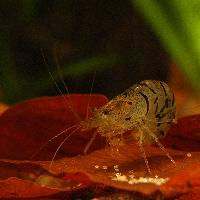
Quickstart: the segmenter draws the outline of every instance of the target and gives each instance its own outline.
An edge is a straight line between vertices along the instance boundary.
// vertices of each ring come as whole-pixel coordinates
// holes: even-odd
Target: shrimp
[[[139,148],[144,158],[148,171],[149,172],[151,171],[146,156],[143,146],[144,145],[152,144],[154,142],[164,151],[169,159],[175,164],[175,162],[158,139],[166,136],[167,132],[171,126],[176,120],[176,105],[174,95],[170,88],[165,82],[154,80],[145,80],[134,85],[110,101],[105,105],[97,110],[94,114],[92,118],[81,122],[82,129],[86,130],[95,128],[96,131],[84,150],[85,154],[94,140],[97,133],[106,138],[110,146],[117,146],[124,143],[123,138],[123,134],[127,131],[132,131],[132,137],[138,142]]]
[[[145,80],[134,85],[122,93],[111,100],[105,105],[95,111],[92,117],[81,122],[77,125],[77,129],[81,129],[83,131],[92,129],[96,129],[94,134],[86,146],[84,152],[86,153],[95,139],[96,135],[99,134],[107,139],[106,140],[111,147],[117,147],[120,145],[124,144],[123,134],[128,131],[131,131],[131,135],[138,143],[139,149],[142,154],[149,173],[151,172],[147,158],[144,150],[143,145],[147,145],[151,144],[155,142],[165,153],[172,163],[176,164],[173,159],[165,149],[158,139],[166,136],[167,132],[171,126],[176,120],[176,105],[174,95],[170,88],[165,82],[154,80]],[[57,148],[57,153],[59,149],[64,142]],[[55,152],[54,158],[56,154]]]

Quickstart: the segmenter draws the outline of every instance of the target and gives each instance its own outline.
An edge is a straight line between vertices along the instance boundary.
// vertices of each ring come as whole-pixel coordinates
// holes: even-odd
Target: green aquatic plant
[[[199,80],[200,70],[200,10],[200,1],[196,0],[189,1],[187,0],[161,0],[132,0],[133,5],[141,14],[145,19],[148,24],[154,32],[158,37],[166,50],[171,57],[172,60],[176,62],[191,82],[195,89],[200,93],[200,84]]]

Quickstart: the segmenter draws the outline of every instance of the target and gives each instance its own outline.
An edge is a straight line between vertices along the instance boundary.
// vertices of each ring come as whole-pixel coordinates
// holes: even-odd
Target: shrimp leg
[[[145,126],[145,128],[143,125],[143,129],[145,129],[151,137],[153,137],[156,143],[160,148],[166,155],[175,166],[176,166],[176,162],[175,161],[170,155],[165,148],[160,142],[155,134],[151,131],[150,130],[149,128]]]
[[[96,130],[92,137],[87,144],[84,150],[84,154],[87,154],[87,152],[91,146],[95,139],[97,135],[97,134]]]
[[[143,132],[141,131],[138,143],[139,149],[141,153],[143,156],[147,169],[147,170],[149,173],[150,175],[151,173],[151,171],[148,160],[147,159],[145,151],[143,145]]]

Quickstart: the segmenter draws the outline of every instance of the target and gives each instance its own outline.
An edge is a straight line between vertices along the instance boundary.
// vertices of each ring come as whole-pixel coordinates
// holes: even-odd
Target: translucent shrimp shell
[[[131,130],[133,133],[132,135],[134,139],[139,140],[142,132],[142,140],[143,144],[150,144],[158,138],[165,136],[168,130],[172,124],[175,120],[176,108],[174,96],[172,92],[167,84],[161,81],[151,80],[146,80],[141,82],[134,85],[110,101],[104,106],[97,110],[92,118],[82,123],[83,129],[89,129],[96,128],[97,133],[107,138],[108,141],[112,141],[114,137],[115,138],[120,138],[124,132]]]

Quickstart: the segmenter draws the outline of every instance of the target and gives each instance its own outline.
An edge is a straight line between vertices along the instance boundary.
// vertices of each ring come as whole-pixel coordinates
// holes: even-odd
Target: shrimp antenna
[[[93,75],[93,78],[92,79],[90,92],[89,95],[90,93],[87,106],[86,115],[86,119],[88,119],[89,115],[89,105],[91,101],[91,95],[94,87],[94,83],[96,75],[96,70]]]
[[[32,160],[44,147],[57,138],[67,132],[71,129],[73,128],[77,128],[78,126],[79,125],[74,125],[62,131],[56,135],[54,136],[45,143],[32,155],[30,159]]]
[[[80,117],[74,110],[71,103],[70,102],[70,101],[67,95],[64,95],[57,83],[49,69],[47,62],[45,58],[43,49],[41,49],[42,56],[45,64],[47,68],[49,74],[54,84],[61,95],[66,103],[68,107],[75,117],[80,121],[81,119]],[[62,78],[64,83],[64,79],[62,77],[61,79],[62,81]],[[58,65],[57,66],[58,68]],[[68,92],[68,89],[67,90]]]
[[[58,57],[57,52],[55,47],[54,50],[54,56],[56,67],[58,71],[58,74],[65,89],[68,95],[70,93],[69,90],[69,89],[65,81],[62,73],[61,68],[58,61]]]
[[[51,168],[53,163],[58,152],[63,145],[67,140],[68,139],[81,127],[79,126],[71,132],[60,144],[57,148],[52,158],[51,162],[49,166],[49,171]]]

